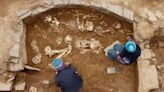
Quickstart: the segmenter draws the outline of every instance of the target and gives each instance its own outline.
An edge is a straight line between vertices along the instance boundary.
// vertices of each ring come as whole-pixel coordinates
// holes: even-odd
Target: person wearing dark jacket
[[[126,65],[131,64],[136,61],[139,56],[141,55],[141,51],[140,47],[134,40],[130,39],[129,38],[125,45],[119,44],[115,44],[113,47],[113,49],[109,49],[108,52],[108,57],[112,59],[121,63],[122,64],[128,64]]]
[[[54,79],[57,86],[61,88],[62,92],[80,92],[81,86],[82,88],[83,81],[82,77],[81,77],[73,66],[69,64],[68,63],[64,64],[61,59],[57,58],[56,57],[53,61],[53,65],[57,70],[57,74]]]

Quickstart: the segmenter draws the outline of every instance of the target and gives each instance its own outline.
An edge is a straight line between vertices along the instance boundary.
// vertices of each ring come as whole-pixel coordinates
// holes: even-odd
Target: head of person
[[[64,63],[61,59],[57,58],[53,59],[53,66],[59,71],[63,70],[65,68],[65,64]]]
[[[132,41],[128,41],[125,46],[127,51],[130,53],[134,53],[136,50],[136,44]]]

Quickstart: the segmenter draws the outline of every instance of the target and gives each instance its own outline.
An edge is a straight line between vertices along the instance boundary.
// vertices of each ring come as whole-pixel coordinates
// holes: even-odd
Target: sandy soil
[[[126,66],[110,60],[104,55],[103,48],[99,55],[92,52],[88,52],[84,54],[80,54],[80,53],[79,49],[75,48],[75,44],[76,40],[81,39],[88,38],[86,39],[95,38],[100,41],[104,48],[113,42],[117,39],[123,43],[127,40],[126,39],[127,35],[124,34],[126,32],[127,34],[128,30],[134,31],[132,29],[132,24],[131,24],[120,18],[110,13],[103,13],[100,11],[86,7],[81,7],[75,6],[77,7],[71,7],[54,9],[47,12],[43,14],[29,18],[24,21],[26,25],[27,29],[27,47],[28,63],[33,66],[41,68],[44,71],[40,72],[28,72],[25,74],[18,75],[20,76],[24,76],[25,80],[27,81],[27,85],[26,89],[29,89],[30,86],[34,86],[39,87],[40,92],[44,92],[43,87],[44,89],[43,85],[38,82],[46,79],[51,80],[51,85],[50,83],[49,87],[46,92],[53,92],[54,90],[58,90],[53,82],[53,79],[55,75],[55,72],[48,67],[48,63],[50,63],[55,56],[52,58],[50,58],[44,55],[44,50],[45,46],[49,45],[53,48],[57,49],[61,49],[67,47],[65,43],[63,42],[60,46],[55,43],[57,37],[62,36],[63,39],[67,34],[71,34],[73,37],[73,50],[69,56],[63,58],[63,61],[66,62],[68,61],[72,63],[78,70],[82,76],[84,80],[84,85],[81,92],[111,92],[119,92],[136,92],[137,90],[137,74],[136,63]],[[101,26],[103,28],[101,31],[109,29],[113,23],[118,22],[120,22],[124,31],[123,33],[120,30],[118,31],[115,30],[113,34],[108,33],[103,36],[96,35],[94,32],[81,32],[77,31],[77,28],[75,20],[76,20],[75,13],[75,11],[79,11],[79,13],[86,15],[95,16],[86,19],[94,23],[95,27]],[[35,55],[30,45],[32,40],[36,40],[40,49],[43,55],[42,62],[43,63],[36,65],[32,64],[31,60]],[[58,33],[54,30],[50,30],[50,28],[49,23],[44,22],[44,20],[47,15],[51,15],[57,18],[60,22],[59,29],[62,31]],[[120,68],[121,70],[117,73],[113,75],[107,75],[106,73],[106,69],[108,66],[112,66]],[[102,20],[103,21],[107,22],[105,24],[101,24]],[[46,38],[42,37],[41,32],[45,37]],[[37,24],[38,28],[35,28]]]

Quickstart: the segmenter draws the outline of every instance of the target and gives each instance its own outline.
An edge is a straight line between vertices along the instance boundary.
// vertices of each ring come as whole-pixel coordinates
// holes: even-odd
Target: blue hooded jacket
[[[129,53],[126,49],[125,47],[121,52],[120,55],[122,58],[125,57],[129,60],[129,63],[127,64],[130,64],[136,61],[137,59],[141,54],[141,50],[138,44],[136,44],[136,51],[133,53]]]
[[[62,92],[79,92],[81,87],[82,87],[83,80],[82,80],[81,76],[80,76],[74,72],[76,72],[76,70],[73,66],[69,65],[69,66],[64,68],[63,70],[59,71],[55,78],[55,83],[56,81],[57,86],[61,88]]]

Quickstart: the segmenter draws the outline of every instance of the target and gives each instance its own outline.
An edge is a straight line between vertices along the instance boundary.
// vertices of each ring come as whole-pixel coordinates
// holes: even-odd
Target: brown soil
[[[49,45],[54,49],[61,49],[67,47],[67,46],[63,41],[61,45],[56,45],[56,38],[60,36],[64,38],[67,34],[71,34],[73,37],[73,50],[69,56],[63,58],[63,61],[66,62],[68,61],[72,63],[77,68],[79,72],[82,76],[84,80],[83,88],[82,88],[81,92],[136,92],[137,90],[137,74],[136,63],[135,63],[131,65],[122,65],[118,63],[108,59],[104,54],[103,49],[100,54],[96,54],[92,52],[88,52],[84,54],[80,54],[80,53],[79,49],[75,48],[75,41],[81,38],[85,38],[89,39],[91,38],[95,38],[100,41],[100,43],[104,46],[102,47],[107,47],[108,45],[113,43],[117,39],[123,43],[126,41],[126,37],[125,32],[127,33],[127,30],[131,30],[132,33],[132,24],[128,22],[124,19],[104,10],[98,10],[92,7],[76,6],[67,6],[63,7],[59,7],[51,10],[42,14],[36,16],[30,17],[25,20],[24,21],[26,25],[27,29],[27,40],[26,42],[27,46],[27,50],[28,64],[42,69],[42,71],[40,72],[36,72],[28,71],[20,73],[18,73],[18,75],[17,79],[22,79],[26,81],[27,85],[26,90],[29,90],[30,85],[31,86],[35,86],[37,87],[39,91],[37,92],[59,92],[59,88],[56,88],[56,87],[53,80],[55,75],[55,72],[51,69],[49,68],[48,63],[49,63],[57,56],[53,56],[53,58],[49,58],[48,56],[44,55],[44,48],[48,45]],[[79,11],[82,14],[86,15],[95,16],[96,17],[91,17],[86,19],[94,23],[95,27],[101,26],[104,30],[111,28],[111,25],[116,22],[120,22],[124,31],[124,33],[115,30],[113,34],[109,33],[103,35],[105,36],[100,36],[93,32],[81,32],[77,31],[76,22],[75,23],[76,17],[72,15],[75,15],[75,11]],[[31,60],[35,55],[30,45],[32,40],[36,40],[41,51],[43,55],[42,62],[41,64],[36,65],[32,64]],[[43,21],[47,15],[51,15],[56,17],[61,23],[58,28],[62,31],[58,33],[53,30],[49,30],[51,26],[47,23]],[[110,66],[112,66],[117,67],[121,69],[118,73],[111,75],[107,75],[106,72],[106,68]],[[47,87],[46,86],[41,84],[40,81],[44,80],[46,79],[51,80],[51,84]],[[102,21],[106,22],[106,24],[101,24]],[[34,28],[35,25],[39,26],[39,28]],[[45,38],[40,34],[43,33],[45,37]]]

